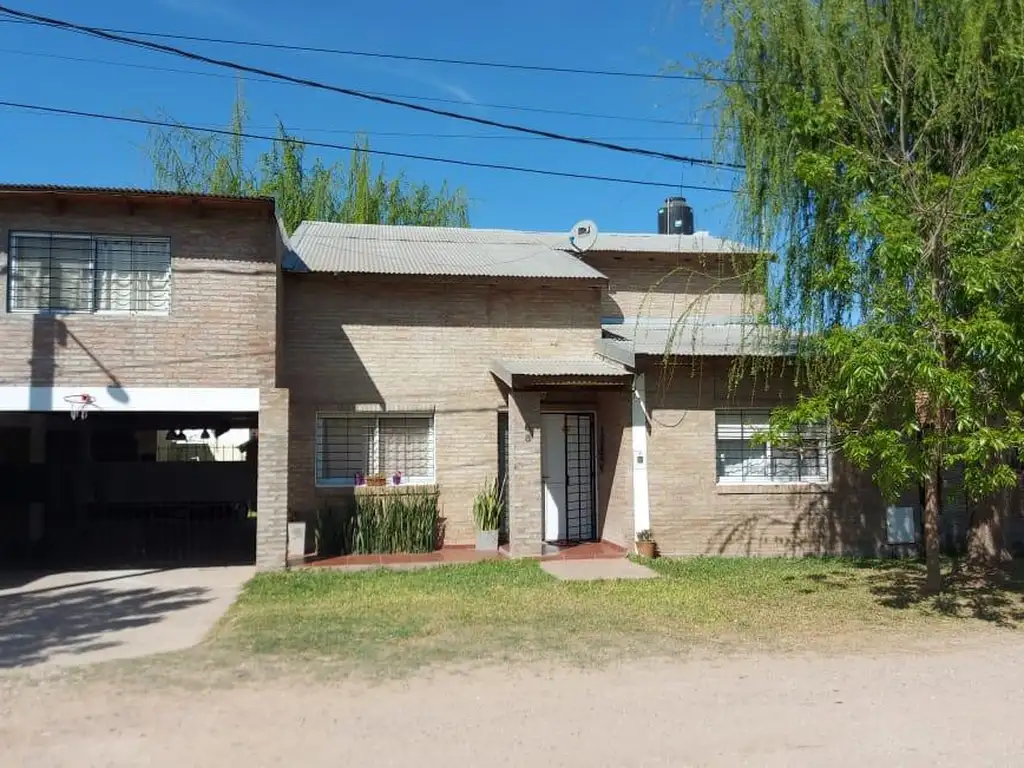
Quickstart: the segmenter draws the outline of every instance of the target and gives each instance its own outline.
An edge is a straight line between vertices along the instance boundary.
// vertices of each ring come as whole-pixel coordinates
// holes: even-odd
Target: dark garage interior
[[[147,566],[251,564],[255,561],[257,454],[257,413],[124,413],[92,412],[87,419],[72,421],[66,413],[0,413],[0,567],[33,568],[103,568]]]

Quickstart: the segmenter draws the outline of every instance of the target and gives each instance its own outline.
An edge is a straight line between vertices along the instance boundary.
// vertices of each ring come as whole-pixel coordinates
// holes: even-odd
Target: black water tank
[[[658,234],[685,234],[689,235],[694,233],[694,217],[693,210],[684,197],[671,197],[666,199],[664,206],[658,209]]]

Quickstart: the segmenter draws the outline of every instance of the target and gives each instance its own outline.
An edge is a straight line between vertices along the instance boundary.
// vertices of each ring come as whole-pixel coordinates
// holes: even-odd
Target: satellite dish
[[[582,220],[575,224],[572,228],[569,234],[569,241],[571,246],[576,250],[580,252],[584,252],[590,249],[595,244],[598,233],[597,225],[592,220]]]

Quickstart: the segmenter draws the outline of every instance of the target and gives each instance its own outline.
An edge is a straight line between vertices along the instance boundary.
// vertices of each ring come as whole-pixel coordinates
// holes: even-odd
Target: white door
[[[544,497],[544,540],[550,542],[564,540],[566,535],[566,451],[565,418],[564,414],[542,414],[541,432],[542,436],[541,462]]]

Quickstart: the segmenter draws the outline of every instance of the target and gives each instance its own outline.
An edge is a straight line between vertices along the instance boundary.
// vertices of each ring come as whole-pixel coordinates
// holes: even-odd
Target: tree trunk
[[[967,556],[969,565],[986,569],[996,568],[1004,565],[1013,559],[1009,539],[1010,507],[1014,493],[1009,490],[1002,490],[980,501],[972,511],[970,529],[968,533],[968,543]]]
[[[937,467],[928,474],[924,484],[925,498],[923,510],[923,519],[926,571],[925,592],[931,594],[939,592],[942,587],[939,536],[939,515],[940,507],[939,482],[939,471]]]

